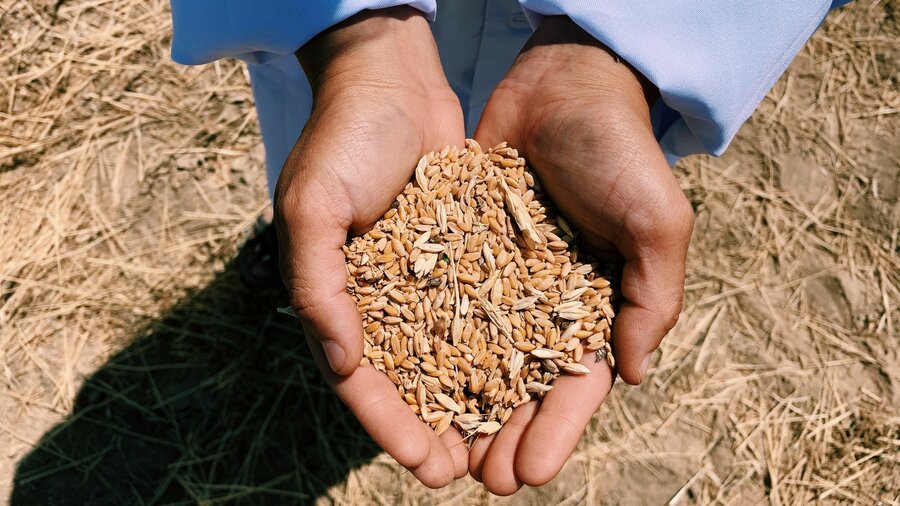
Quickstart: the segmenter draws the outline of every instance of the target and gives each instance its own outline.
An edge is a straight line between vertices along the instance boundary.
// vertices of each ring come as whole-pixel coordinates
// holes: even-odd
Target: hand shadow
[[[349,471],[373,459],[381,451],[321,379],[296,321],[274,310],[285,303],[283,294],[254,294],[243,288],[233,263],[206,288],[187,297],[99,369],[81,388],[70,416],[44,436],[37,446],[18,463],[11,500],[13,506],[37,505],[217,503],[266,504],[309,504],[333,485],[342,481]]]

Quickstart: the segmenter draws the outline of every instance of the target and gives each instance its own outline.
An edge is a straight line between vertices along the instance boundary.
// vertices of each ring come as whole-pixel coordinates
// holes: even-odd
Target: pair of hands
[[[498,434],[480,438],[469,452],[459,433],[451,429],[439,437],[413,414],[386,376],[370,367],[357,367],[362,355],[363,332],[356,306],[346,291],[345,261],[341,248],[349,234],[364,233],[381,217],[405,186],[421,154],[450,145],[463,146],[465,135],[461,106],[447,82],[427,22],[412,8],[402,7],[364,12],[318,36],[297,53],[313,88],[313,111],[284,168],[276,192],[276,213],[282,274],[293,305],[303,321],[311,349],[326,379],[376,442],[427,486],[440,487],[469,473],[497,495],[512,494],[524,484],[539,486],[551,480],[570,456],[589,420],[609,392],[616,372],[630,385],[642,382],[652,353],[677,320],[682,303],[685,258],[694,216],[651,132],[648,101],[655,99],[637,74],[565,17],[546,18],[488,102],[475,137],[485,148],[505,140],[525,155],[558,208],[581,230],[583,240],[594,253],[624,260],[621,289],[624,300],[613,326],[613,347],[617,372],[587,353],[584,362],[592,374],[560,377],[544,400],[520,406]]]

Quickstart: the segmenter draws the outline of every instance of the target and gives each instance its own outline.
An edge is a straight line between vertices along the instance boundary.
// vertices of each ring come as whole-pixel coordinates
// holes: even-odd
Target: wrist
[[[333,91],[357,88],[375,88],[385,92],[394,89],[422,88],[427,89],[449,87],[443,73],[436,47],[429,27],[421,12],[411,7],[402,6],[376,10],[365,10],[319,34],[298,50],[296,55],[316,95]]]
[[[658,89],[638,71],[566,16],[549,16],[544,18],[523,50],[515,65],[524,65],[527,70],[521,74],[531,76],[532,81],[544,85],[558,82],[578,94],[588,93],[594,95],[613,96],[642,109],[649,109],[659,97]]]

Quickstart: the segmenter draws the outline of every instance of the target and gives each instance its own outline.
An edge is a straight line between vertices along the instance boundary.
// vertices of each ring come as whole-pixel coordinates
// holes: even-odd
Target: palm
[[[579,230],[592,252],[615,259],[622,254],[622,248],[634,243],[637,239],[629,234],[633,230],[625,223],[646,208],[654,209],[665,204],[675,182],[654,140],[638,129],[650,127],[625,121],[614,111],[621,106],[612,101],[594,100],[587,102],[548,97],[548,101],[525,110],[521,108],[521,96],[501,88],[492,97],[489,110],[479,128],[479,134],[489,138],[503,138],[523,150],[555,205]],[[647,138],[649,145],[640,147],[641,136]],[[656,175],[647,169],[659,169]]]
[[[414,90],[395,90],[388,92],[381,88],[356,87],[340,96],[332,96],[317,105],[284,168],[278,185],[279,215],[279,240],[289,247],[282,247],[282,270],[295,307],[304,319],[308,342],[324,376],[378,444],[409,469],[427,486],[441,486],[466,472],[466,455],[460,434],[450,430],[439,438],[409,410],[388,378],[371,367],[356,367],[362,355],[362,325],[354,303],[345,290],[346,272],[341,248],[348,236],[366,231],[385,213],[410,178],[421,153],[464,142],[462,113],[450,89],[430,100],[420,99]],[[345,359],[336,364],[326,353],[328,339],[343,339]],[[303,219],[291,218],[294,212]]]
[[[354,234],[369,227],[383,215],[409,180],[420,154],[454,143],[461,146],[464,139],[461,113],[458,103],[451,94],[444,102],[426,104],[404,92],[388,92],[375,88],[356,90],[351,96],[334,99],[314,111],[295,151],[305,162],[296,169],[297,184],[326,186],[320,197],[307,204],[334,213],[339,221],[350,225],[350,232]],[[309,170],[314,163],[316,170]]]
[[[538,174],[547,193],[566,218],[580,230],[583,244],[596,256],[624,261],[621,290],[624,300],[613,329],[613,347],[621,375],[631,384],[642,381],[641,364],[673,324],[680,308],[686,248],[692,222],[689,207],[650,129],[648,106],[640,86],[633,76],[609,75],[602,70],[620,71],[605,52],[597,46],[570,48],[536,48],[537,56],[525,51],[491,97],[477,130],[476,139],[488,145],[504,140],[518,147]],[[530,403],[517,409],[502,430],[494,437],[477,442],[470,455],[470,472],[497,494],[511,493],[524,483],[538,486],[553,478],[570,454],[590,419],[611,388],[615,372],[604,362],[587,357],[582,361],[593,373],[582,377],[561,376],[541,403]],[[624,91],[607,85],[623,83]],[[545,52],[561,51],[548,59]]]

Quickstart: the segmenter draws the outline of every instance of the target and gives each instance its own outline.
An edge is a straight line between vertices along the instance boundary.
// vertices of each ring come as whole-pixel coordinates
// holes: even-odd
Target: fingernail
[[[640,372],[641,382],[645,378],[651,361],[652,354],[648,354],[644,359],[641,364],[640,368]]]
[[[323,341],[323,346],[329,365],[334,372],[338,371],[344,364],[346,360],[346,354],[340,345],[332,341],[327,341]]]

